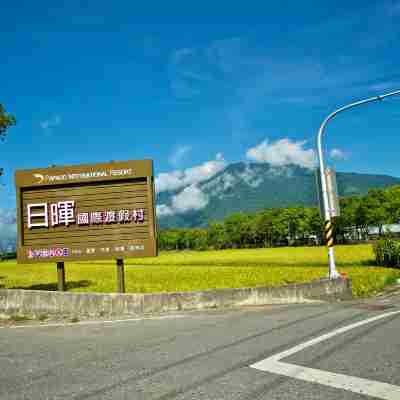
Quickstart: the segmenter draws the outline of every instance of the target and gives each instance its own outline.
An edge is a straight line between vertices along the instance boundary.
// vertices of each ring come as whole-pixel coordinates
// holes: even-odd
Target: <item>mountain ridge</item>
[[[158,217],[159,228],[186,227],[205,227],[210,221],[221,220],[228,215],[237,212],[254,212],[269,208],[286,207],[299,205],[306,206],[318,206],[315,170],[313,170],[292,164],[281,166],[273,166],[267,163],[253,163],[237,162],[228,165],[222,170],[196,186],[204,195],[207,200],[206,206],[197,210],[193,209],[185,212]],[[400,184],[400,179],[389,175],[367,174],[352,172],[337,172],[337,181],[339,197],[345,197],[366,194],[371,188],[384,188]],[[172,204],[174,197],[186,188],[172,191],[166,191],[158,193],[157,203],[168,206]]]

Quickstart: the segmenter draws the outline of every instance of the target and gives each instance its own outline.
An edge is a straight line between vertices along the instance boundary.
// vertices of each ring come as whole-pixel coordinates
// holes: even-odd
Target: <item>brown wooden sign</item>
[[[20,170],[16,172],[18,239],[17,244],[18,262],[63,262],[71,260],[120,259],[127,257],[157,256],[154,202],[154,189],[153,168],[151,160],[129,161],[28,170]]]

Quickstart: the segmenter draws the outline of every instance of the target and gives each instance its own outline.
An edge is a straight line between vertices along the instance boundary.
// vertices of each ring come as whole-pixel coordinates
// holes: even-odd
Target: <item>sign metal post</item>
[[[66,290],[65,277],[65,273],[64,262],[57,262],[57,269],[58,287],[58,291],[64,291]]]
[[[125,293],[125,282],[124,267],[124,263],[123,259],[118,259],[116,260],[117,270],[117,292],[120,293]]]

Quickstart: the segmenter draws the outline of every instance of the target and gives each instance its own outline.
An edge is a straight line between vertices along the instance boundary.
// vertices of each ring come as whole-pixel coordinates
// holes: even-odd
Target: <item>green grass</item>
[[[299,247],[297,248],[286,248],[231,250],[196,252],[192,251],[161,253],[158,258],[130,259],[125,260],[126,291],[139,293],[203,290],[219,288],[251,287],[260,286],[274,286],[297,282],[307,282],[327,276],[327,253],[325,247]],[[371,245],[335,246],[337,265],[340,272],[346,272],[353,282],[353,294],[358,297],[368,296],[377,292],[400,276],[400,270],[376,267]],[[18,264],[13,260],[0,262],[0,287],[48,290],[56,290],[57,286],[56,263],[38,264]],[[72,262],[65,265],[68,291],[107,292],[114,292],[116,288],[116,270],[115,263],[108,261],[96,262]]]

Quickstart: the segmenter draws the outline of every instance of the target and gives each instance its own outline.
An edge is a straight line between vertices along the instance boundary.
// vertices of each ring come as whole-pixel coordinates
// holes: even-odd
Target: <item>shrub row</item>
[[[0,251],[0,261],[7,260],[16,259],[16,254],[15,252],[1,253]]]
[[[375,243],[373,248],[376,259],[377,265],[392,268],[400,268],[400,242],[392,239],[382,239]]]

